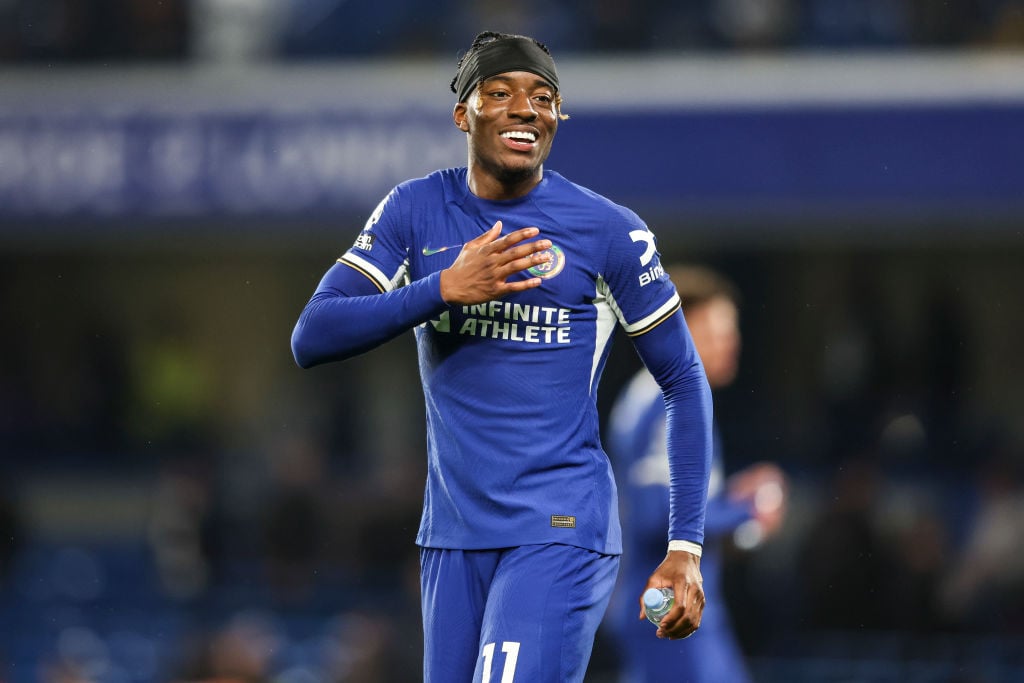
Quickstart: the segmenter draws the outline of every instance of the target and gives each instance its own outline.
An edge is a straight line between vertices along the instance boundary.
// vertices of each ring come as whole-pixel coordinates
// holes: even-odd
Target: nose
[[[530,96],[525,91],[520,91],[513,94],[511,103],[508,110],[510,115],[521,119],[525,121],[530,121],[536,118],[538,114],[534,108]]]

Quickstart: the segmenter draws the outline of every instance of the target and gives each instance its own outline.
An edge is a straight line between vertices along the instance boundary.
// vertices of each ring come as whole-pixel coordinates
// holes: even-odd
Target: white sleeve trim
[[[342,255],[339,261],[343,261],[354,266],[376,282],[381,289],[386,292],[395,289],[395,284],[388,278],[389,277],[373,264],[354,253],[350,251]]]
[[[633,336],[649,328],[662,321],[669,313],[673,313],[680,305],[680,299],[677,293],[673,293],[670,299],[663,304],[656,310],[642,319],[631,324],[624,325],[625,332],[631,336]]]
[[[702,545],[693,542],[682,540],[671,540],[668,544],[668,551],[684,551],[692,554],[700,558],[702,554]]]

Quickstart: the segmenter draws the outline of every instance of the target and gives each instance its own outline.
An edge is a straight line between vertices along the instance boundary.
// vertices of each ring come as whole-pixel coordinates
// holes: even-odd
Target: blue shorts
[[[424,683],[570,683],[583,681],[595,636],[613,590],[620,558],[568,545],[547,544],[492,550],[421,549],[421,593],[424,633]]]

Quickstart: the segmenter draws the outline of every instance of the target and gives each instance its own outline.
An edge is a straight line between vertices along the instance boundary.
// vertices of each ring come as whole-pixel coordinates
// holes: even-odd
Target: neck
[[[478,165],[470,164],[467,175],[469,188],[473,194],[480,198],[490,200],[506,200],[515,199],[526,195],[540,183],[543,177],[543,167],[520,172],[505,170],[496,174],[487,170],[481,169]]]

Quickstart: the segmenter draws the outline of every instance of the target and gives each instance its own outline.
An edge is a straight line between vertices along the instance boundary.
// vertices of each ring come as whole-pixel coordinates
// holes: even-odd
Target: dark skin
[[[506,200],[527,195],[542,179],[544,162],[548,156],[558,123],[554,89],[546,81],[529,72],[510,72],[485,80],[467,102],[456,103],[453,114],[454,125],[468,134],[468,181],[471,192],[483,199]],[[441,295],[447,303],[466,305],[481,303],[539,286],[542,280],[538,278],[508,282],[509,276],[551,259],[549,255],[540,253],[552,246],[548,240],[527,241],[540,233],[536,227],[522,228],[502,237],[500,220],[487,232],[464,245],[454,264],[441,273]]]
[[[468,133],[468,158],[469,185],[474,194],[485,199],[498,200],[513,199],[527,194],[542,180],[544,163],[549,155],[559,121],[554,88],[544,80],[530,72],[509,72],[484,80],[467,102],[457,104],[453,112],[453,121],[458,128]]]
[[[468,135],[468,182],[470,190],[478,197],[491,200],[507,200],[524,196],[539,184],[543,177],[543,165],[549,155],[559,122],[557,93],[550,83],[532,73],[518,71],[504,73],[485,80],[467,101],[456,104],[453,113],[453,123]],[[529,241],[540,233],[536,227],[526,227],[501,236],[501,224],[499,220],[489,231],[464,245],[453,265],[441,272],[441,296],[449,304],[470,305],[494,300],[509,294],[540,286],[542,278],[507,281],[510,276],[551,259],[543,252],[552,245],[546,238]],[[663,619],[656,633],[659,638],[679,639],[691,635],[699,626],[705,602],[698,557],[685,551],[671,551],[650,577],[646,587],[672,587],[677,597],[674,607]]]
[[[705,598],[700,570],[700,557],[685,551],[668,551],[666,557],[650,577],[644,589],[669,587],[673,588],[676,598],[672,610],[663,617],[656,633],[658,638],[679,639],[687,637],[697,630],[700,624],[705,604]],[[646,618],[641,596],[639,619]]]

